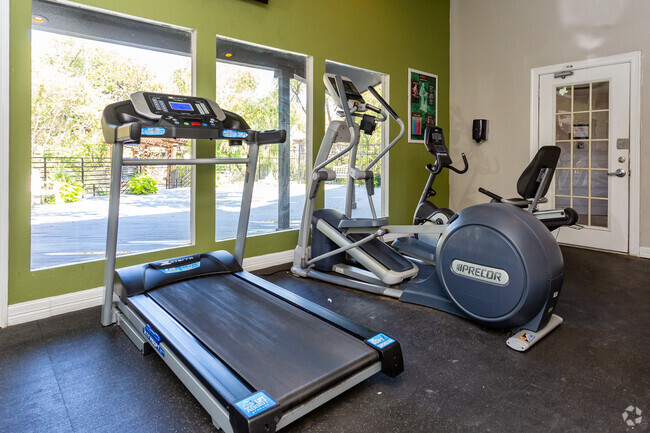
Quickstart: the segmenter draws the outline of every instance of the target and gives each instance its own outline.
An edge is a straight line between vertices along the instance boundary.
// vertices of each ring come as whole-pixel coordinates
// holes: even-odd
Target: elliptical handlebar
[[[323,168],[335,160],[338,159],[347,153],[358,144],[359,136],[355,127],[356,123],[354,121],[350,110],[349,103],[345,90],[341,76],[337,74],[335,77],[335,81],[338,94],[337,95],[340,99],[346,122],[350,132],[350,141],[348,146],[314,167],[312,171],[312,174],[316,173]],[[323,78],[327,87],[327,73]]]
[[[397,143],[403,136],[405,132],[405,127],[403,122],[398,116],[395,119],[400,126],[400,131],[396,137],[386,146],[386,148],[381,151],[368,165],[365,169],[365,171],[370,171],[373,166]]]
[[[339,98],[341,99],[344,116],[349,127],[352,127],[354,123],[352,116],[350,112],[349,102],[344,88],[343,83],[341,76],[337,74],[335,77],[336,84]]]
[[[399,116],[397,114],[383,98],[374,88],[375,87],[369,85],[368,90],[386,110],[393,119],[398,120],[399,120]]]
[[[379,93],[375,90],[373,86],[369,86],[368,90],[377,100],[393,119],[397,122],[400,127],[400,131],[396,138],[391,141],[365,168],[365,171],[370,171],[375,164],[377,164],[382,157],[402,138],[405,132],[405,127],[403,122],[397,114],[392,108]],[[383,112],[379,114],[383,114]]]

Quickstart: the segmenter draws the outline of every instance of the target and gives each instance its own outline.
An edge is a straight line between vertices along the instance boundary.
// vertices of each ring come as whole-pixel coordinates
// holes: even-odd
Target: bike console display
[[[464,169],[458,169],[452,166],[453,162],[450,156],[446,145],[442,128],[435,126],[427,126],[425,130],[425,146],[430,153],[434,156],[436,160],[435,164],[428,164],[426,167],[428,171],[435,175],[437,175],[443,168],[447,168],[457,173],[462,174],[466,172],[468,168],[468,164],[465,154],[461,154],[464,165]]]
[[[450,157],[445,143],[444,134],[442,128],[435,126],[427,126],[425,133],[425,145],[427,149],[436,159],[441,166],[448,166],[452,164],[452,161]]]

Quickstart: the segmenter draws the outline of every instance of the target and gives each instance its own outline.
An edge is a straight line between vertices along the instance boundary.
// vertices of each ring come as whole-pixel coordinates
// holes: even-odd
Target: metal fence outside
[[[45,185],[57,171],[65,170],[66,174],[82,184],[86,194],[95,196],[105,194],[108,192],[110,177],[110,158],[59,157],[49,156],[44,156],[40,157],[32,157],[31,163],[33,172],[35,169],[39,174],[39,178]]]
[[[110,183],[110,158],[90,157],[33,156],[31,160],[32,173],[38,177],[42,184],[34,190],[47,190],[48,184],[57,172],[64,171],[67,176],[82,184],[86,195],[97,196],[108,194]],[[150,167],[143,171],[157,179],[159,184],[167,189],[190,187],[192,179],[192,171],[188,166]],[[305,179],[305,151],[303,140],[297,140],[298,144],[290,153],[290,176],[292,181],[300,181]],[[277,155],[261,155],[257,169],[259,179],[270,177],[277,179]],[[243,180],[244,174],[243,167],[229,166],[218,166],[216,172],[218,181],[234,182]],[[143,172],[142,167],[124,167],[122,175],[123,183],[137,173]]]

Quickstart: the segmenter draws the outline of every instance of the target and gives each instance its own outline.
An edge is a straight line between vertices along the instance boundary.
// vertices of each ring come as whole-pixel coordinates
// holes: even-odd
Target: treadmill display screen
[[[169,101],[169,104],[172,109],[182,111],[194,111],[194,110],[191,104],[187,103],[182,103]]]

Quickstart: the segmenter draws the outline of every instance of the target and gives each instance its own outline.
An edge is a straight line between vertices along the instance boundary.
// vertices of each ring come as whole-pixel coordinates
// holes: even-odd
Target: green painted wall
[[[449,130],[449,0],[411,0],[407,2],[391,0],[271,0],[268,6],[248,0],[195,0],[182,2],[173,0],[79,0],[83,4],[196,30],[196,69],[197,95],[211,97],[215,94],[216,34],[313,56],[314,95],[313,138],[315,156],[324,130],[324,87],[321,79],[327,59],[390,74],[390,102],[405,120],[407,113],[407,67],[439,74],[439,125]],[[11,0],[10,83],[11,120],[10,141],[10,224],[9,299],[10,304],[101,286],[103,277],[103,260],[31,272],[30,267],[30,52],[31,2],[27,0]],[[432,159],[421,144],[408,144],[404,138],[390,154],[389,211],[391,223],[409,223],[427,176],[423,166]],[[196,242],[194,246],[120,258],[117,267],[175,256],[218,249],[233,250],[234,241],[214,243],[214,168],[198,166],[196,200]],[[297,230],[249,238],[245,255],[253,256],[292,249],[297,241]],[[437,181],[437,203],[445,206],[448,201],[448,179],[442,175]],[[199,158],[212,156],[213,146],[201,146],[200,142],[197,150]],[[361,23],[368,24],[368,34],[362,34]],[[391,137],[397,134],[397,128],[392,124]]]

